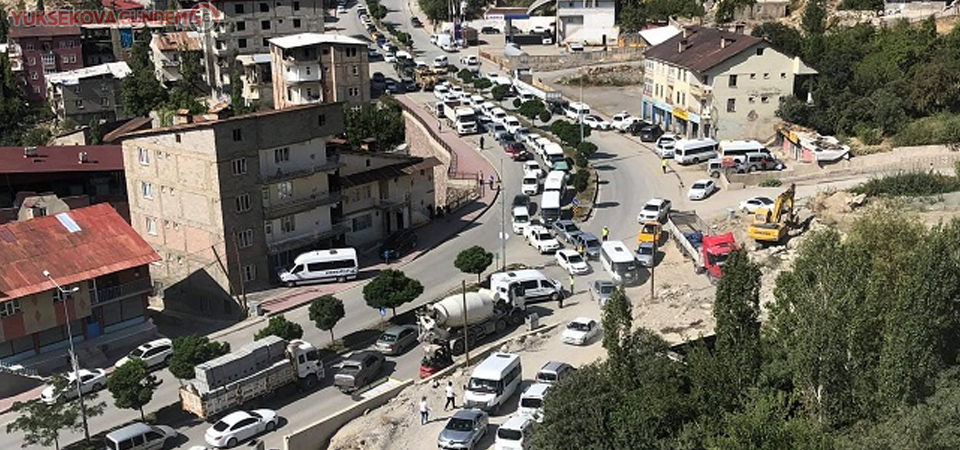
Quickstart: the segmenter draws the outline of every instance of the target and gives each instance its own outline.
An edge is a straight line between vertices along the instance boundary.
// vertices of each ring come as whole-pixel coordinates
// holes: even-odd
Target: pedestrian
[[[494,176],[491,174],[488,179],[489,180],[489,184],[491,191],[494,187]]]
[[[452,409],[456,409],[455,402],[455,393],[452,381],[448,381],[448,384],[445,389],[446,398],[446,402],[444,408],[445,412],[448,408]]]
[[[608,238],[609,231],[607,227],[605,226],[604,226],[601,231],[602,239],[603,242],[606,242]]]
[[[575,291],[575,280],[573,274],[569,275],[569,280],[570,294],[573,295]],[[562,307],[562,298],[560,303],[561,309]]]
[[[419,405],[420,417],[421,421],[421,425],[425,425],[428,421],[429,413],[429,409],[427,406],[426,396],[422,396]]]
[[[479,140],[480,149],[483,150],[484,148],[484,138],[482,135]]]
[[[662,173],[665,174],[666,174],[667,170],[667,161],[666,159],[662,159],[661,162]]]
[[[438,120],[438,132],[442,133],[442,121]]]
[[[582,257],[584,253],[584,247],[582,244],[577,246],[577,251]]]

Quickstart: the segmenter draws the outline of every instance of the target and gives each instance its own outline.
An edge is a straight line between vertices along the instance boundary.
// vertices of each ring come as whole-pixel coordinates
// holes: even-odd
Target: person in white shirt
[[[429,412],[429,408],[427,406],[426,398],[427,397],[423,396],[419,404],[419,408],[421,421],[421,425],[425,425],[428,421]]]
[[[445,412],[448,408],[456,409],[455,402],[455,393],[452,381],[448,381],[448,385],[445,387],[446,401],[444,408]]]

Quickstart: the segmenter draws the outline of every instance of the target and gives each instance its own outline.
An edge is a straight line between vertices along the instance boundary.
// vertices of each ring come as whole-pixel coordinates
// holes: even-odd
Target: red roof
[[[144,9],[144,5],[133,1],[127,0],[101,0],[101,3],[104,8],[114,10],[135,10]]]
[[[160,259],[156,253],[109,204],[98,204],[63,213],[0,225],[0,286],[0,302],[54,289],[54,285],[42,274],[46,269],[58,284],[63,286],[151,263]],[[76,224],[75,233],[67,228]]]
[[[36,147],[36,156],[26,156],[27,150],[23,147],[0,147],[0,174],[26,173],[120,171],[124,170],[122,150],[120,145],[89,145],[85,146],[46,146]],[[86,162],[80,163],[80,152],[86,152]]]
[[[22,26],[12,25],[9,31],[9,37],[13,39],[28,37],[42,37],[65,36],[75,36],[80,37],[81,33],[80,27],[76,25],[62,26]]]

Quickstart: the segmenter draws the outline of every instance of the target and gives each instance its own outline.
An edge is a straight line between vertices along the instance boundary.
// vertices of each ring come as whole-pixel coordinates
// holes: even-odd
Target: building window
[[[369,213],[361,216],[353,218],[352,221],[352,231],[355,232],[361,231],[372,227],[372,217]]]
[[[242,38],[238,39],[238,47],[241,48],[246,48],[247,46],[247,41],[245,38]]]
[[[768,79],[770,78],[770,74],[768,73],[764,73],[763,76],[764,79]]]
[[[242,130],[239,128],[232,130],[232,133],[233,141],[241,141],[242,139]]]
[[[350,47],[346,49],[346,56],[349,57],[356,57],[358,52],[356,47]]]
[[[236,23],[236,31],[245,31],[245,21],[240,21]]]
[[[31,73],[31,79],[33,80],[37,80],[39,76],[38,77],[38,72],[34,72],[36,71],[32,72]]]
[[[289,233],[295,231],[295,219],[293,215],[289,216],[285,216],[281,218],[281,233]]]
[[[755,73],[751,73],[749,77],[751,80],[755,80],[756,79],[756,75]]]
[[[329,55],[330,51],[330,49],[328,48],[323,48],[321,51],[322,55]]]
[[[767,96],[761,96],[761,103],[765,103],[763,104],[769,103],[769,97]]]
[[[269,48],[270,44],[269,43],[269,39],[267,38],[262,38],[262,39],[261,43],[263,47]]]
[[[158,234],[157,230],[157,226],[156,219],[152,217],[145,217],[145,228],[148,234],[152,235],[156,235]]]
[[[32,66],[36,64],[36,61],[34,57],[30,57],[28,60],[28,65]]]
[[[69,63],[69,56],[65,55],[63,56],[62,57],[62,63]]]
[[[244,14],[244,5],[242,4],[236,4],[234,5],[235,13],[238,14]]]
[[[355,97],[360,95],[360,89],[355,87],[350,87],[352,88],[348,88],[348,94]]]
[[[101,106],[109,106],[109,98],[103,97],[101,99]]]
[[[357,65],[353,65],[352,67],[352,71],[353,75],[360,75],[360,67]]]
[[[271,235],[272,233],[272,222],[266,222],[264,225],[264,231],[266,235]]]
[[[240,213],[248,211],[251,209],[251,203],[249,194],[242,194],[237,196],[235,200],[236,204],[236,212]]]
[[[243,231],[237,235],[238,244],[239,248],[247,248],[253,245],[253,229],[248,229]]]
[[[181,143],[182,141],[182,135],[178,133],[176,134],[175,135],[175,142],[177,143]]]
[[[279,148],[274,150],[274,155],[275,163],[279,163],[288,162],[290,158],[290,154],[289,147]]]
[[[730,113],[736,112],[736,100],[734,99],[727,99],[726,111]]]
[[[293,27],[296,28],[301,28],[301,19],[293,19]]]
[[[765,49],[761,47],[756,49],[756,55],[758,56],[762,56],[764,52]]]
[[[247,163],[246,158],[240,158],[232,161],[233,175],[243,175],[247,173]]]
[[[292,197],[293,193],[293,186],[291,181],[282,182],[277,184],[278,198],[281,200]]]
[[[39,94],[40,92],[41,91],[39,86],[33,86],[33,91],[35,94]]]
[[[756,99],[755,96],[749,96],[748,99],[748,103],[753,104],[754,104]]]
[[[69,62],[72,63],[76,63],[76,55],[70,55],[69,58]]]
[[[35,50],[35,47],[33,43],[29,43],[26,45],[26,49],[29,51],[31,51]]]
[[[325,126],[326,122],[326,118],[325,114],[320,114],[322,115],[318,115],[318,125],[321,127]]]
[[[256,265],[245,265],[243,268],[243,282],[251,282],[255,280],[256,276]]]
[[[299,11],[300,9],[300,2],[298,1],[294,1],[293,4],[293,10],[295,11]]]
[[[0,318],[4,318],[12,316],[21,313],[21,305],[19,299],[13,299],[0,303]]]
[[[76,100],[75,101],[75,107],[78,108],[84,108],[83,101],[82,99],[78,99]]]
[[[152,199],[152,184],[148,182],[143,182],[142,180],[141,185],[141,190],[143,198]]]
[[[269,12],[269,7],[268,3],[260,3],[259,6],[260,12]]]
[[[268,20],[263,20],[265,21],[261,21],[261,29],[264,30],[270,30],[271,28],[271,22]]]
[[[728,87],[732,87],[733,88],[737,87],[737,75],[730,75],[728,78]]]

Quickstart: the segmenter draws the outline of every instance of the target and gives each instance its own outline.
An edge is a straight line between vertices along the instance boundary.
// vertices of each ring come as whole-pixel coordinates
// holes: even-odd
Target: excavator
[[[748,227],[748,236],[759,245],[768,245],[782,243],[787,236],[790,229],[799,226],[796,213],[794,207],[795,185],[791,184],[789,188],[776,198],[772,208],[763,207],[756,210],[752,224]]]
[[[414,78],[424,91],[432,91],[435,86],[443,74],[429,67],[417,67],[414,71]]]

